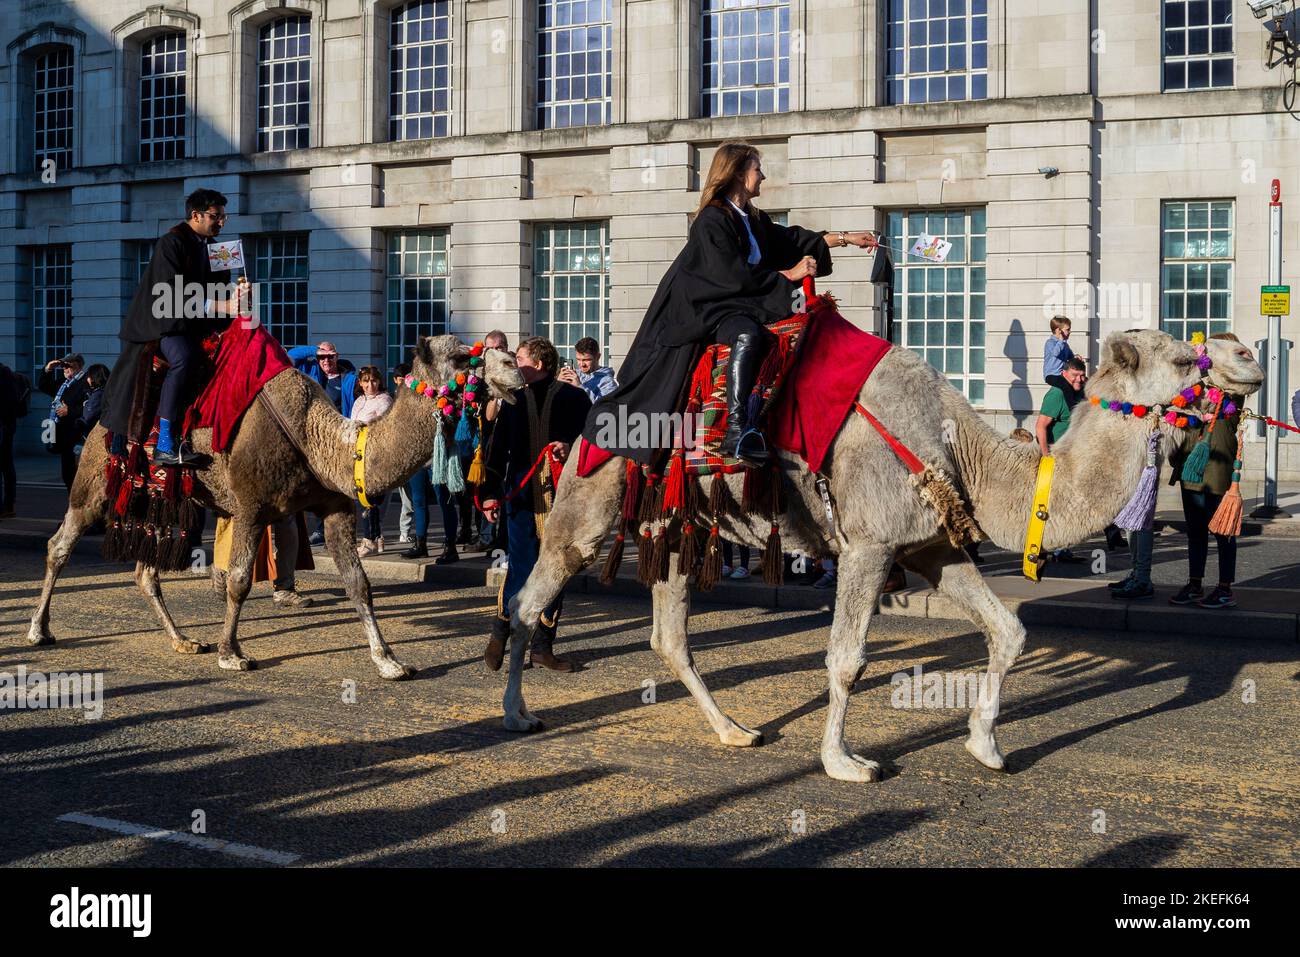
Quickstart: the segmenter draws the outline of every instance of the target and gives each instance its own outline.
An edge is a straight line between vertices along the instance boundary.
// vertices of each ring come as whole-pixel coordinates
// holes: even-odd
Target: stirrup
[[[767,447],[765,436],[760,430],[751,427],[742,432],[736,443],[735,457],[742,460],[760,465],[766,464],[770,457],[770,453]],[[757,440],[760,447],[756,450],[746,448],[747,442],[751,441],[751,437]]]

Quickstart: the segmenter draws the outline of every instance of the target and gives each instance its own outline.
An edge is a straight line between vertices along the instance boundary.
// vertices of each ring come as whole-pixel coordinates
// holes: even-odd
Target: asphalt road
[[[218,671],[214,657],[173,654],[124,571],[77,555],[56,594],[52,625],[59,644],[34,650],[22,643],[42,564],[39,552],[0,552],[0,676],[17,670],[103,672],[104,712],[97,721],[69,711],[0,710],[0,776],[7,805],[0,819],[0,865],[280,866],[277,861],[308,865],[1300,865],[1300,777],[1295,744],[1300,676],[1294,644],[1036,629],[1005,688],[1000,739],[1012,773],[986,771],[963,750],[966,711],[891,708],[891,674],[912,669],[965,671],[984,666],[984,642],[967,624],[879,617],[873,625],[869,664],[850,703],[848,730],[855,748],[891,767],[882,783],[854,785],[825,778],[816,755],[826,703],[823,660],[828,614],[711,607],[693,618],[697,662],[723,708],[766,735],[765,746],[741,751],[720,746],[690,698],[648,647],[648,602],[575,595],[566,608],[563,649],[586,664],[580,673],[525,672],[528,706],[548,727],[529,737],[503,731],[499,711],[504,676],[486,673],[480,660],[490,601],[484,590],[436,591],[417,585],[376,585],[380,622],[399,656],[421,669],[414,681],[393,684],[378,679],[343,591],[326,578],[303,579],[320,604],[306,611],[278,612],[261,584],[246,607],[242,637],[260,670],[239,674]],[[178,621],[189,636],[215,641],[222,608],[203,579],[172,578],[164,588]],[[188,835],[202,811],[203,842],[119,834],[78,815]],[[345,682],[355,682],[355,703],[344,702]]]

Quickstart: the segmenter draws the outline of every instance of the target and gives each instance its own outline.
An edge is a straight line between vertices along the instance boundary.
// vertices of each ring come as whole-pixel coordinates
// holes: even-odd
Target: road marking
[[[275,864],[288,865],[300,859],[299,855],[185,833],[167,829],[155,828],[124,821],[74,812],[58,816],[57,821],[77,823],[112,831],[122,834],[172,842],[203,850],[222,853],[241,858],[264,861]]]

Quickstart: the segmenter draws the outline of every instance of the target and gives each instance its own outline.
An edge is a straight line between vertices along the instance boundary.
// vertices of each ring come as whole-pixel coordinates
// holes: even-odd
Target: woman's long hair
[[[695,216],[715,199],[724,200],[738,179],[742,177],[751,159],[762,159],[758,148],[743,141],[726,141],[719,146],[714,156],[704,185],[702,189],[700,202],[695,212]],[[745,212],[752,216],[756,210],[748,200],[745,205]]]

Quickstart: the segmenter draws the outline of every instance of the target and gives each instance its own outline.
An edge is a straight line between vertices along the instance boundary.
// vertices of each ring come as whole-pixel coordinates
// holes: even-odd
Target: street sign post
[[[1281,391],[1283,376],[1281,338],[1281,317],[1289,314],[1289,286],[1281,285],[1282,245],[1282,213],[1280,179],[1272,179],[1269,212],[1269,253],[1268,284],[1261,288],[1261,314],[1267,321],[1266,377],[1261,413],[1284,422],[1288,412],[1283,407],[1285,399]],[[1279,436],[1277,428],[1268,428],[1265,440],[1264,492],[1262,505],[1251,513],[1252,517],[1265,518],[1281,517],[1287,514],[1277,504],[1277,483],[1279,448]]]

